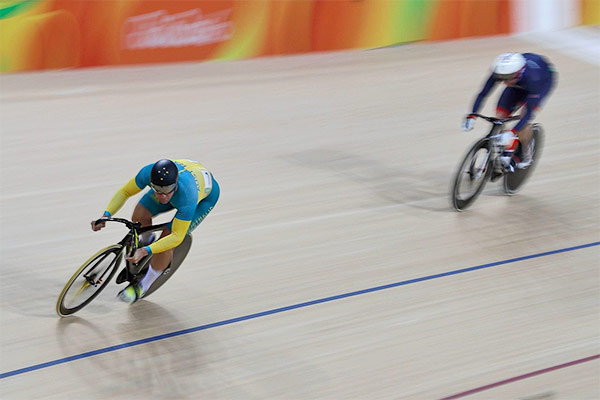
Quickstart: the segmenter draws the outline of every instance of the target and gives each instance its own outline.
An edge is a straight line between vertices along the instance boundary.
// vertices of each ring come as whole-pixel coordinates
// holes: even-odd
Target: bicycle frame
[[[491,150],[484,162],[483,165],[487,165],[491,157],[491,164],[494,169],[502,169],[502,166],[498,164],[499,157],[505,147],[500,143],[500,139],[503,126],[507,122],[518,120],[522,117],[518,116],[512,116],[504,118],[500,118],[489,117],[479,114],[472,114],[475,116],[486,120],[492,124],[492,126],[489,132],[484,138],[491,141]]]
[[[101,222],[117,222],[126,225],[129,231],[118,244],[124,249],[130,248],[128,255],[128,257],[132,257],[139,246],[139,235],[146,232],[151,232],[161,230],[168,225],[165,223],[142,227],[140,222],[132,222],[128,220],[120,218],[111,218],[101,218],[95,221],[95,225]],[[130,271],[132,271],[132,263],[126,260],[126,268]],[[86,280],[90,281],[90,284],[94,284],[88,276],[85,276]],[[102,282],[103,277],[95,282],[95,285]],[[106,270],[103,275],[107,272]]]

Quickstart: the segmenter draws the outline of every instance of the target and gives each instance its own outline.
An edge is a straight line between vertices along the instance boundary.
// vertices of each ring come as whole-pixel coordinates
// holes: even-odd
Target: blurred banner
[[[1,72],[112,65],[232,59],[356,48],[373,48],[420,40],[437,40],[508,33],[512,31],[511,24],[514,3],[523,0],[317,0],[225,0],[211,1],[187,0],[0,0],[0,68]],[[584,2],[592,9],[594,0],[563,0]]]

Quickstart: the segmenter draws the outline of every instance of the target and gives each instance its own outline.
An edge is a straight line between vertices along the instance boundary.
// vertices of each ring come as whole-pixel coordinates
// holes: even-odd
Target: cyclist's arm
[[[172,224],[172,230],[170,234],[164,237],[148,246],[145,247],[149,254],[160,253],[165,251],[176,247],[183,241],[191,223],[191,220],[182,220],[174,217]]]
[[[119,189],[113,197],[107,207],[104,215],[109,217],[115,214],[124,204],[127,199],[132,196],[140,192],[144,187],[140,188],[136,182],[136,178],[132,178],[129,182]]]
[[[478,113],[485,99],[489,93],[494,87],[498,81],[492,73],[488,79],[485,84],[483,88],[477,96],[473,106],[472,113]]]

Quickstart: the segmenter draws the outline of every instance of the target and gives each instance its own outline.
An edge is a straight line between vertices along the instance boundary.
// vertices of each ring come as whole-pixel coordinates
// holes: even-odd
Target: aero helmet
[[[167,159],[161,159],[154,164],[151,170],[151,174],[150,185],[157,193],[166,194],[173,192],[176,187],[178,176],[178,169],[174,162]]]
[[[511,80],[515,78],[521,74],[526,64],[526,60],[521,53],[504,53],[497,57],[494,63],[493,67],[493,71],[495,75],[498,79],[505,80]]]

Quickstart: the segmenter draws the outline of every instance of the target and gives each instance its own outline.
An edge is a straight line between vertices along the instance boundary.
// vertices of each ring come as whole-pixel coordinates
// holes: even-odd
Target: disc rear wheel
[[[506,174],[504,180],[504,192],[509,195],[516,194],[522,187],[532,174],[542,154],[544,139],[543,128],[538,124],[533,124],[533,133],[530,145],[532,148],[532,162],[529,167],[522,169],[516,169],[512,172]],[[520,143],[515,152],[515,157],[520,159],[522,150]]]
[[[165,270],[152,284],[146,293],[143,294],[142,299],[147,297],[163,285],[176,271],[180,266],[186,257],[191,247],[192,241],[192,236],[187,234],[181,244],[174,249],[173,256],[171,263]],[[136,276],[138,280],[143,278],[148,268],[145,268]]]

